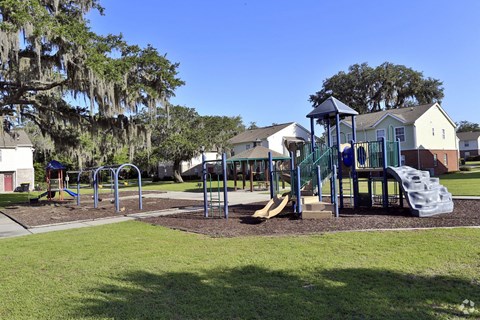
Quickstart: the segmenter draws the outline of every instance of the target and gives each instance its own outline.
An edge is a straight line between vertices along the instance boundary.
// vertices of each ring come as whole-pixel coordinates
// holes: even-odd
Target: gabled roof
[[[268,153],[271,152],[273,160],[280,160],[289,159],[289,157],[267,148],[262,146],[256,146],[256,147],[244,151],[226,160],[229,162],[237,161],[258,160],[268,160]]]
[[[324,101],[305,117],[319,119],[325,119],[333,117],[337,114],[344,115],[358,115],[358,112],[348,106],[334,97],[330,97]]]
[[[457,132],[457,137],[461,140],[477,140],[480,136],[480,132],[475,132],[469,131],[471,132]]]
[[[33,145],[29,138],[24,130],[16,130],[9,133],[5,132],[4,132],[0,134],[0,148],[10,148],[19,146],[23,146],[32,147]]]
[[[358,130],[374,128],[378,123],[386,117],[391,116],[404,123],[405,124],[412,124],[419,118],[429,109],[437,103],[430,103],[432,104],[419,105],[419,106],[394,109],[380,111],[371,113],[363,114],[356,116],[356,127]],[[348,118],[343,120],[346,123],[351,127],[351,122]]]
[[[264,127],[245,131],[240,133],[234,137],[229,140],[229,143],[234,144],[246,143],[253,142],[257,140],[264,140],[283,129],[295,123],[294,121],[289,123],[281,124]]]

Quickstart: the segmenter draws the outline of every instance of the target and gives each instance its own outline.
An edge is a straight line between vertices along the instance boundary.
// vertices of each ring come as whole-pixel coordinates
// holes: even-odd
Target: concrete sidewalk
[[[0,238],[5,238],[21,236],[28,235],[32,233],[30,232],[22,226],[3,214],[0,213]]]
[[[95,226],[132,220],[149,217],[155,217],[199,210],[203,210],[203,208],[196,208],[195,207],[182,209],[172,209],[148,212],[142,212],[124,216],[119,216],[85,221],[81,221],[53,224],[35,227],[26,229],[21,225],[17,223],[4,214],[0,213],[0,239],[55,231]],[[264,192],[254,192],[238,191],[228,193],[228,201],[229,205],[234,205],[265,201],[269,201],[269,194]],[[187,200],[196,200],[203,201],[203,193],[183,192],[169,192],[163,193],[154,193],[142,195],[145,198],[163,198]],[[120,199],[135,199],[139,196],[127,196]]]

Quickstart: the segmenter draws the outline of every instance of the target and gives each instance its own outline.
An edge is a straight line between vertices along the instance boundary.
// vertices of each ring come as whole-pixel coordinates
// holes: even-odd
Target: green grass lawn
[[[458,308],[465,298],[480,304],[480,229],[466,229],[394,232],[352,232],[312,236],[278,237],[213,238],[171,230],[138,222],[128,222],[117,224],[0,240],[0,319],[451,319],[461,315]]]
[[[480,166],[480,161],[468,161],[467,160],[466,165],[473,166]]]
[[[480,171],[478,170],[476,171],[462,171],[454,173],[446,174],[440,176],[440,183],[446,187],[453,195],[472,196],[480,196]]]

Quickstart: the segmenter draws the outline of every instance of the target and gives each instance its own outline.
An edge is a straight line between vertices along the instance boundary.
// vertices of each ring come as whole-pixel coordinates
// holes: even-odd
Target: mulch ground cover
[[[304,220],[296,218],[291,212],[291,205],[288,210],[284,210],[280,215],[269,220],[263,220],[250,217],[257,210],[262,208],[266,203],[257,203],[230,207],[228,220],[221,218],[221,214],[217,213],[213,218],[203,218],[203,212],[195,212],[143,219],[143,221],[153,224],[190,232],[204,234],[215,237],[222,237],[282,235],[312,234],[328,232],[356,230],[383,229],[446,227],[467,226],[480,226],[480,200],[454,200],[454,212],[426,218],[412,217],[408,208],[391,208],[387,210],[380,208],[362,208],[358,209],[348,208],[341,210],[339,218],[331,218],[315,220]]]
[[[82,196],[81,201],[81,205],[77,207],[76,200],[71,199],[63,201],[53,201],[43,200],[37,203],[21,203],[7,207],[1,211],[26,227],[31,227],[50,224],[99,219],[108,217],[123,216],[134,213],[143,212],[164,210],[173,208],[198,207],[203,206],[203,201],[189,200],[183,200],[156,198],[142,198],[143,211],[139,211],[138,198],[130,199],[122,199],[122,197],[139,195],[135,192],[120,192],[120,208],[121,212],[116,213],[112,195],[106,194],[101,194],[102,201],[99,202],[98,208],[93,208],[93,201],[90,196]],[[142,194],[157,193],[153,191],[147,191]]]
[[[245,205],[229,206],[229,219],[224,219],[221,213],[215,212],[208,218],[203,217],[203,211],[191,212],[151,218],[143,218],[144,222],[190,232],[204,234],[215,237],[228,237],[266,235],[283,235],[312,234],[328,232],[355,230],[410,228],[450,227],[463,226],[480,226],[480,200],[454,200],[454,212],[426,218],[411,217],[409,207],[403,208],[397,207],[386,209],[380,207],[352,209],[346,201],[346,208],[340,211],[340,217],[315,220],[299,219],[293,215],[290,204],[280,215],[269,220],[256,219],[250,216],[257,210],[263,208],[266,202]],[[115,207],[108,195],[101,195],[104,199],[99,204],[98,208],[94,210],[92,198],[86,196],[82,197],[81,206],[77,206],[74,199],[61,202],[53,202],[46,200],[33,204],[25,203],[7,207],[1,211],[27,227],[50,224],[99,219],[108,217],[121,216],[141,212],[138,208],[138,198],[130,199],[124,197],[130,195],[139,195],[135,192],[121,192],[120,197],[121,212],[115,214]],[[164,210],[174,208],[203,207],[203,201],[156,198],[143,198],[143,212]],[[157,193],[148,191],[143,193]]]

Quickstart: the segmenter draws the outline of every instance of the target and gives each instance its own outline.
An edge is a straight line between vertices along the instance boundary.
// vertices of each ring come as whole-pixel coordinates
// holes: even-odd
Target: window
[[[352,134],[351,133],[347,133],[346,135],[346,139],[347,139],[346,143],[350,143],[350,142],[352,139]]]
[[[377,140],[381,140],[381,138],[385,138],[385,129],[380,129],[376,130],[376,136]]]
[[[432,136],[435,136],[435,130],[436,129],[432,128]]]
[[[464,144],[465,147],[469,147],[469,141],[465,141]]]
[[[405,141],[405,128],[403,127],[399,127],[395,128],[395,140],[399,139],[401,143]]]
[[[437,154],[433,154],[433,165],[436,167],[438,165]]]
[[[444,139],[445,141],[446,137],[446,130],[444,129],[442,129],[442,139]]]
[[[331,138],[332,145],[336,145],[337,144],[336,135],[332,135]]]
[[[405,164],[405,155],[401,155],[401,166],[404,166]]]
[[[246,146],[246,150],[249,150],[250,148],[250,144],[247,144]]]
[[[448,166],[448,157],[446,153],[445,152],[443,159],[444,165],[447,166]]]

